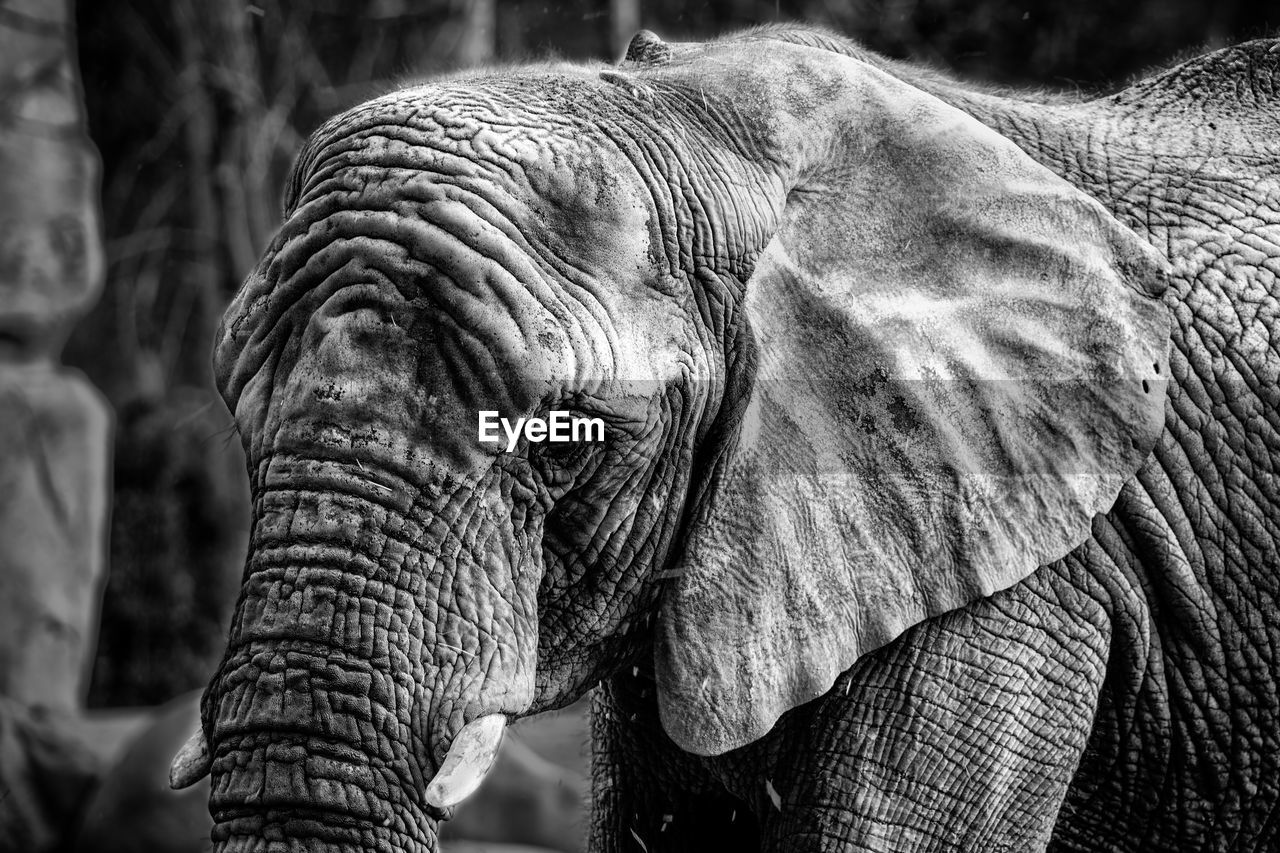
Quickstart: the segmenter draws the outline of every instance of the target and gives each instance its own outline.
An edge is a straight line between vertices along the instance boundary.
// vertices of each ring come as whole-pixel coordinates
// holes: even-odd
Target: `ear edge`
[[[757,706],[745,725],[724,722],[717,710],[737,702],[739,689],[727,682],[716,682],[717,689],[707,693],[710,682],[705,679],[697,685],[676,675],[690,670],[688,656],[674,653],[675,648],[688,648],[691,638],[679,636],[674,627],[681,623],[669,611],[669,599],[664,599],[659,618],[654,662],[660,720],[667,735],[684,751],[707,757],[719,756],[750,744],[767,735],[787,712],[829,693],[842,675],[869,655],[901,638],[905,633],[927,621],[958,609],[949,605],[924,609],[901,620],[889,620],[847,647],[823,659],[806,654],[801,660],[814,662],[794,669],[787,676],[792,688],[775,693],[764,708]],[[1093,518],[1111,508],[1130,476],[1118,480],[1098,502],[1094,513],[1056,557],[1039,562],[1028,571],[1012,567],[1003,578],[993,581],[986,577],[969,602],[987,598],[1016,586],[1038,569],[1068,555],[1091,538]],[[1162,423],[1149,439],[1133,446],[1145,460],[1162,433]],[[723,663],[723,658],[717,654],[712,661],[715,666]]]

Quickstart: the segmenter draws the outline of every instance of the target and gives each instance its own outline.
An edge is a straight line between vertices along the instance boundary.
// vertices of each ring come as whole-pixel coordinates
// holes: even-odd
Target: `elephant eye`
[[[565,469],[574,468],[588,456],[592,449],[592,444],[581,442],[548,442],[538,446],[536,453],[539,459],[557,467]]]
[[[549,489],[554,500],[575,485],[589,467],[592,459],[597,457],[597,444],[581,442],[559,442],[538,445],[531,455],[531,461],[545,487]]]

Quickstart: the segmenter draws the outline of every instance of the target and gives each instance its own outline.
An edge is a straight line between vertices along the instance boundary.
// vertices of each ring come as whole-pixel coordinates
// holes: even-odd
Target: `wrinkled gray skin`
[[[879,59],[822,32],[791,28],[740,37],[785,58],[794,45],[854,57],[969,113],[1093,198],[1168,258],[1172,274],[1162,300],[1172,317],[1163,433],[1132,458],[1113,506],[1070,544],[1083,543],[1019,581],[983,584],[971,601],[876,642],[828,690],[737,749],[682,750],[668,737],[682,722],[658,714],[666,677],[652,650],[665,584],[706,495],[716,491],[723,414],[745,393],[739,368],[753,345],[737,311],[743,287],[782,216],[789,164],[763,94],[664,89],[644,76],[698,49],[639,37],[619,71],[524,69],[481,74],[361,107],[319,129],[298,161],[282,230],[227,315],[214,366],[245,443],[254,498],[254,534],[226,657],[205,697],[203,722],[213,756],[211,809],[217,850],[434,850],[438,812],[421,794],[463,724],[487,713],[517,716],[564,705],[596,684],[593,848],[667,850],[1263,850],[1280,839],[1280,605],[1276,271],[1280,266],[1280,183],[1276,176],[1278,42],[1262,41],[1208,55],[1103,100],[1046,103],[982,93]],[[475,442],[477,408],[525,414],[565,407],[609,419],[605,446],[521,446],[512,454]],[[649,209],[631,203],[639,185],[652,195]]]

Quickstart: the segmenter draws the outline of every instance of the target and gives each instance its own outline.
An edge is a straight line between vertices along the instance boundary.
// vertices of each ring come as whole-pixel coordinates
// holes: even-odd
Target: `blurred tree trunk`
[[[71,327],[100,292],[102,268],[97,194],[98,158],[87,133],[76,68],[68,3],[29,0],[0,4],[0,197],[6,201],[0,211],[0,484],[0,687],[0,693],[27,703],[62,709],[77,709],[84,699],[103,570],[103,534],[107,511],[107,444],[110,417],[101,396],[78,374],[59,365],[61,347]]]
[[[262,248],[260,236],[274,226],[275,212],[249,202],[265,196],[247,192],[243,182],[251,173],[249,159],[252,138],[264,115],[256,50],[243,4],[197,0],[173,0],[170,4],[178,35],[183,82],[179,91],[190,113],[183,127],[184,182],[188,196],[190,236],[187,290],[191,293],[191,318],[186,333],[201,344],[212,340],[222,310],[244,273],[254,266]],[[198,362],[184,366],[184,380],[211,387],[211,382],[200,382],[209,371],[207,346],[190,346],[184,341],[177,345],[183,356],[196,358]]]
[[[611,59],[616,60],[622,57],[631,39],[641,27],[641,17],[639,0],[610,0],[609,10],[610,14],[610,41]]]
[[[461,24],[461,31],[455,55],[457,64],[461,67],[474,67],[492,62],[496,52],[496,28],[497,0],[465,0],[464,15]]]
[[[221,312],[244,275],[252,268],[277,222],[282,149],[297,142],[285,119],[293,101],[268,109],[264,96],[262,64],[298,48],[295,42],[269,41],[273,52],[261,53],[254,27],[263,10],[250,4],[180,0],[137,0],[119,4],[82,3],[80,11],[91,92],[112,94],[96,104],[95,124],[108,166],[103,202],[108,212],[108,278],[104,304],[77,333],[73,354],[99,381],[118,411],[111,560],[91,701],[94,707],[156,703],[205,683],[222,645],[246,545],[248,516],[244,463],[231,420],[213,386],[209,353]]]
[[[83,706],[94,647],[104,563],[104,533],[108,510],[108,445],[111,417],[102,396],[77,372],[60,366],[60,352],[70,328],[100,293],[102,269],[98,207],[98,157],[88,137],[76,65],[70,3],[35,0],[0,1],[0,232],[0,842],[0,849],[40,851],[56,845],[95,769],[93,757],[75,742],[63,722],[75,718]]]

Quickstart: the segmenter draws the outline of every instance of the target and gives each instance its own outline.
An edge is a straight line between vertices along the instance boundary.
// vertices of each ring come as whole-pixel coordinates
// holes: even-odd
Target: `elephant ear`
[[[711,756],[756,740],[786,711],[823,694],[853,662],[922,621],[1007,588],[1080,544],[1152,448],[1162,427],[1170,319],[1158,298],[1165,284],[1164,259],[1092,200],[1037,164],[1008,140],[939,100],[852,61],[867,76],[838,107],[822,157],[789,193],[779,228],[753,270],[743,303],[750,340],[739,404],[732,420],[662,603],[655,654],[662,720],[673,740],[688,751]]]

